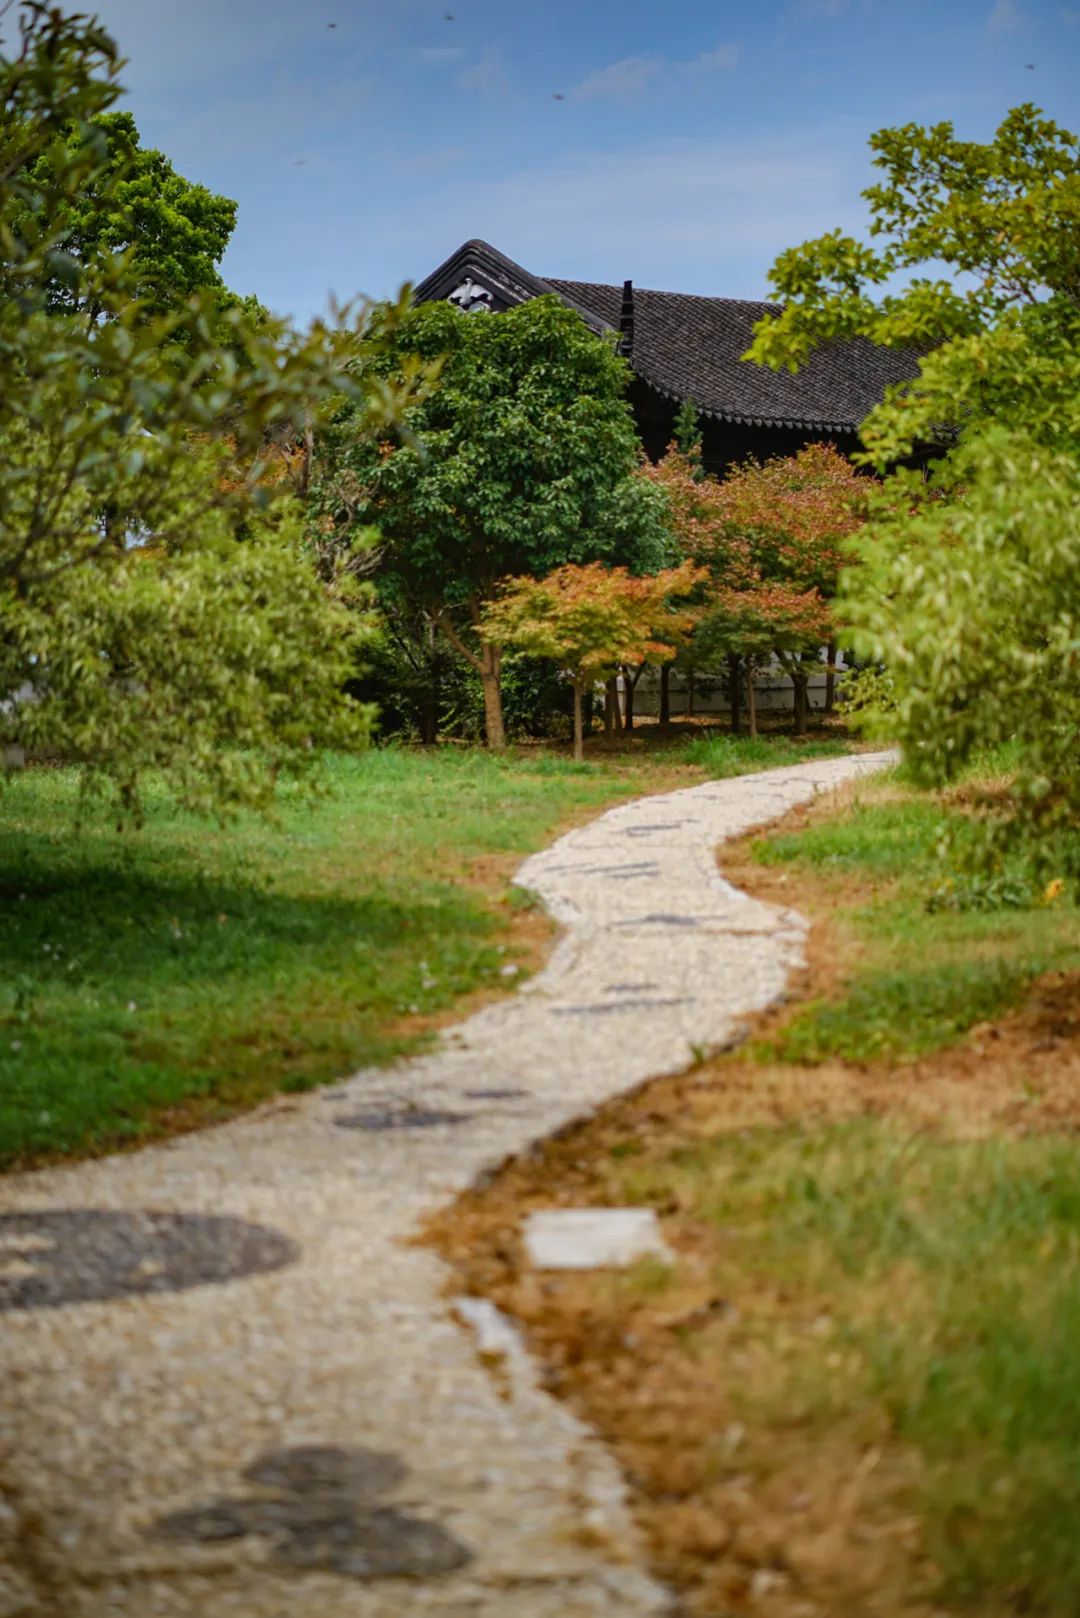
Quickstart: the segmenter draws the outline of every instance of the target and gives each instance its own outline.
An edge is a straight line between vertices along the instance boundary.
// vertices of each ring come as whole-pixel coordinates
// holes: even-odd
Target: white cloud
[[[632,100],[642,93],[662,72],[665,65],[663,57],[626,57],[590,74],[573,92],[574,100],[608,99]]]
[[[604,99],[634,101],[651,88],[665,86],[669,88],[689,76],[713,71],[734,69],[740,57],[740,48],[737,44],[722,43],[692,60],[675,61],[656,55],[627,57],[591,73],[572,93],[574,99],[581,101]]]
[[[723,71],[732,70],[737,66],[741,56],[741,47],[736,44],[720,44],[712,50],[702,53],[694,62],[689,65],[692,70],[706,72],[719,70]]]
[[[1026,16],[1020,9],[1015,0],[995,0],[995,3],[987,19],[986,28],[991,35],[999,35],[1016,32],[1023,27],[1027,20]]]
[[[503,54],[497,46],[488,49],[479,60],[463,70],[458,76],[457,83],[460,88],[480,95],[493,96],[504,94],[509,89],[509,76]]]
[[[565,153],[560,159],[491,177],[466,167],[377,222],[380,235],[394,241],[402,276],[420,277],[463,240],[476,236],[489,240],[537,274],[620,282],[629,274],[639,286],[743,297],[765,297],[767,268],[783,249],[835,226],[859,234],[865,229],[865,208],[858,195],[870,176],[862,130],[842,119],[834,127],[800,130],[770,139],[668,140],[648,143],[619,155],[586,149]]]

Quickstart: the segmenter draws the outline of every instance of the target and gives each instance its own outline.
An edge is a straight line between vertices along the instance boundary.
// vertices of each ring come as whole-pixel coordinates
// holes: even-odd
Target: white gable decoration
[[[468,313],[493,313],[492,292],[468,276],[448,295],[448,300]]]

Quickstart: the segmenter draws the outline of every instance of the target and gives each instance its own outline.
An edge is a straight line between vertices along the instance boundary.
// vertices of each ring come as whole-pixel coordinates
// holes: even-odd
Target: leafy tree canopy
[[[788,303],[783,314],[758,326],[752,356],[768,364],[798,366],[819,343],[858,334],[888,344],[915,343],[927,349],[915,384],[895,390],[862,426],[867,458],[887,465],[927,439],[950,445],[926,484],[911,471],[889,477],[859,538],[859,564],[842,575],[836,610],[852,628],[858,652],[885,665],[889,704],[869,716],[879,730],[900,738],[909,765],[927,782],[947,781],[984,748],[1009,742],[1014,766],[1013,781],[979,822],[979,857],[993,866],[1018,837],[1050,878],[1080,871],[1080,449],[1080,140],[1026,104],[1010,112],[989,144],[960,141],[949,124],[882,131],[871,141],[885,179],[866,193],[873,212],[872,241],[867,246],[833,233],[781,255],[772,281]],[[898,292],[887,289],[891,277],[920,269]]]
[[[496,644],[512,646],[531,655],[551,659],[573,682],[575,698],[575,758],[583,757],[581,700],[586,684],[614,673],[620,666],[669,661],[694,624],[696,613],[685,606],[685,599],[705,577],[705,571],[686,561],[681,567],[636,577],[620,566],[609,568],[600,563],[563,565],[541,580],[523,576],[505,581],[496,600],[487,606],[482,617],[482,634]]]
[[[72,218],[89,219],[92,202],[108,215],[119,178],[102,119],[119,93],[117,47],[94,22],[31,3],[4,19],[18,28],[12,47],[0,40],[0,103],[4,110],[0,184],[0,740],[10,759],[25,749],[50,750],[82,763],[89,781],[111,780],[127,804],[135,804],[140,772],[150,765],[167,770],[187,801],[199,805],[264,799],[279,771],[304,771],[324,745],[347,745],[363,738],[368,715],[340,694],[366,630],[363,619],[326,593],[305,550],[287,485],[267,475],[275,438],[345,391],[361,424],[381,427],[410,396],[416,379],[367,390],[345,368],[358,350],[358,337],[317,325],[301,337],[274,323],[251,324],[240,307],[221,315],[216,288],[195,293],[162,313],[147,312],[137,256],[112,252],[105,219],[80,260],[68,251]],[[72,305],[57,308],[57,279],[72,287]]]
[[[1064,432],[1060,405],[1076,381],[1075,357],[1080,336],[1080,141],[1027,104],[1010,111],[990,143],[960,140],[949,123],[879,131],[870,140],[883,180],[863,193],[872,211],[871,240],[867,244],[835,231],[783,253],[773,266],[771,280],[785,307],[780,315],[759,322],[749,357],[774,368],[797,369],[822,343],[862,336],[885,346],[913,347],[924,354],[915,386],[895,387],[861,427],[867,459],[883,468],[909,454],[921,442],[938,443],[990,419],[1013,418],[1018,409],[1047,442]]]
[[[1027,861],[1048,880],[1069,876],[1080,885],[1080,465],[1076,452],[1042,442],[1038,434],[998,423],[966,437],[950,457],[943,494],[913,490],[907,478],[890,479],[860,540],[860,564],[843,577],[839,605],[859,653],[886,666],[885,703],[871,704],[866,717],[872,730],[901,741],[908,766],[928,785],[948,781],[987,748],[1007,747],[1013,775],[981,821],[972,851],[979,867],[995,869],[1017,841],[1025,845]],[[1061,433],[1080,443],[1080,387]]]
[[[865,522],[874,480],[857,474],[846,458],[830,445],[812,443],[790,457],[775,457],[762,464],[750,460],[734,469],[722,480],[702,475],[696,461],[674,448],[650,474],[667,493],[674,530],[685,555],[707,568],[709,582],[694,651],[706,659],[720,652],[748,658],[775,656],[794,682],[798,728],[806,726],[809,665],[817,665],[821,646],[834,638],[835,626],[831,604],[846,555],[846,542]]]
[[[26,183],[28,191],[39,196],[58,167],[76,162],[89,137],[104,154],[84,188],[67,199],[50,226],[57,236],[57,249],[80,265],[103,264],[111,256],[125,256],[124,279],[129,296],[140,299],[147,314],[163,314],[192,294],[213,289],[226,295],[218,268],[236,224],[236,203],[180,176],[165,154],[142,146],[133,116],[125,111],[97,115],[90,132],[76,122],[54,138],[60,151],[49,147],[27,163]],[[79,309],[93,284],[62,272],[45,283],[49,307],[62,310]]]
[[[645,572],[661,565],[669,550],[663,495],[637,473],[641,450],[625,395],[626,363],[556,297],[544,297],[494,317],[464,314],[447,303],[424,304],[400,322],[368,374],[398,385],[418,359],[442,364],[438,384],[378,446],[356,439],[347,413],[326,447],[322,479],[312,492],[326,524],[377,525],[383,540],[382,570],[402,596],[422,604],[457,649],[475,665],[485,684],[490,741],[501,745],[498,647],[477,636],[483,605],[501,580],[514,574],[544,575],[563,564],[605,559]]]

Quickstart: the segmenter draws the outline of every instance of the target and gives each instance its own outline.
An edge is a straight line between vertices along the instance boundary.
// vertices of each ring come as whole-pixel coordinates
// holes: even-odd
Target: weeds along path
[[[715,845],[889,761],[886,754],[828,759],[621,804],[527,861],[518,874],[566,928],[547,966],[518,996],[476,1014],[431,1054],[144,1152],[0,1182],[0,1472],[6,1509],[0,1516],[0,1618],[294,1618],[298,1612],[334,1618],[644,1618],[668,1611],[668,1597],[642,1570],[617,1471],[601,1445],[536,1384],[525,1356],[511,1352],[493,1378],[477,1350],[497,1346],[465,1329],[441,1295],[447,1272],[433,1253],[409,1242],[420,1221],[489,1168],[611,1097],[737,1037],[742,1020],[777,998],[800,960],[807,924],[797,915],[747,898],[717,875]]]

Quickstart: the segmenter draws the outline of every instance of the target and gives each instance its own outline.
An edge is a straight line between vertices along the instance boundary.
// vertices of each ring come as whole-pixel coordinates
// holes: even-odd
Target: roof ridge
[[[658,288],[645,287],[634,282],[635,295],[642,294],[691,301],[699,301],[735,307],[750,307],[777,310],[780,306],[776,301],[767,299],[735,298],[724,295],[679,292]],[[587,281],[569,277],[548,276],[543,278],[551,286],[565,285],[619,291],[621,284]]]

